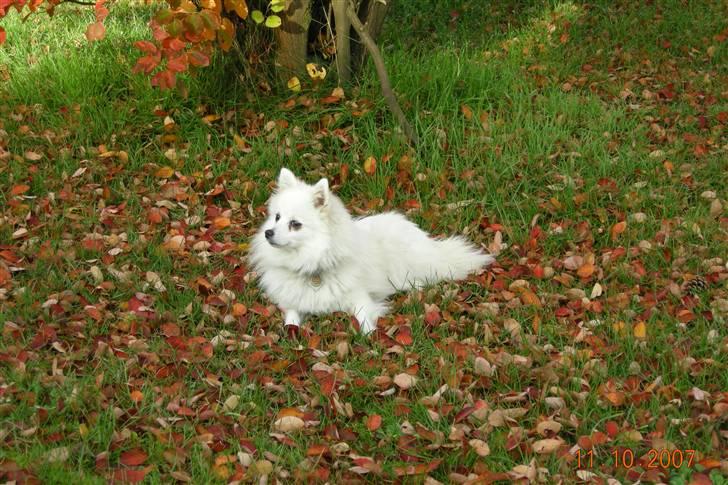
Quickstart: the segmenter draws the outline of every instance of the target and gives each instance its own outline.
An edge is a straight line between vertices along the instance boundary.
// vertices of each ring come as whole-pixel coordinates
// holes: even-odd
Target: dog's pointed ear
[[[293,186],[297,182],[295,175],[288,169],[284,167],[280,171],[277,182],[277,186],[282,189]]]
[[[329,202],[330,192],[329,188],[328,179],[322,178],[313,186],[314,192],[314,206],[317,208],[322,208],[327,206]]]

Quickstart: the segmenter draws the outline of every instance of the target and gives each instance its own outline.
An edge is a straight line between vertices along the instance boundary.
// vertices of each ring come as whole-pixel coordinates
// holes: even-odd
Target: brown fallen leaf
[[[300,417],[294,416],[284,416],[274,422],[274,427],[277,431],[286,432],[297,431],[303,429],[306,423]]]
[[[380,428],[380,427],[382,423],[382,418],[379,414],[375,414],[369,416],[366,421],[366,425],[368,430],[370,431],[374,431]]]
[[[553,438],[549,438],[535,441],[532,446],[534,453],[541,454],[545,454],[552,453],[560,448],[564,444],[564,440]]]
[[[148,458],[148,454],[140,448],[137,448],[121,453],[120,458],[120,463],[126,466],[136,466],[144,464]]]
[[[403,390],[407,390],[414,386],[417,382],[417,378],[415,376],[405,373],[400,373],[394,377],[393,381],[399,388]]]
[[[627,225],[626,221],[622,221],[613,225],[610,231],[610,233],[612,241],[616,240],[620,234],[622,234],[626,229]]]

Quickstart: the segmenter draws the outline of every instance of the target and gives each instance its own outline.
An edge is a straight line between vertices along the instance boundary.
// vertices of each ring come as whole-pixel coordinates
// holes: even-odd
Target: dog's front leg
[[[292,326],[299,327],[302,321],[301,315],[298,311],[289,309],[283,309],[284,315],[284,326]]]
[[[359,322],[360,330],[364,335],[368,335],[375,331],[379,317],[386,313],[386,306],[381,303],[376,302],[367,294],[358,294],[353,300],[353,305],[351,311]]]

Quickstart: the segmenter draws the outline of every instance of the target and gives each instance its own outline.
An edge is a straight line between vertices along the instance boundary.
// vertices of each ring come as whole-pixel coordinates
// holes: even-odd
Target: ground
[[[381,41],[395,90],[424,141],[415,149],[408,148],[380,97],[371,65],[360,84],[332,94],[334,75],[318,86],[302,78],[303,91],[273,90],[237,78],[228,57],[186,80],[186,92],[161,92],[130,70],[139,54],[130,44],[148,37],[149,6],[111,4],[106,39],[89,46],[83,35],[94,13],[67,3],[52,17],[33,15],[24,24],[15,12],[2,21],[9,38],[0,55],[0,479],[52,483],[121,481],[214,483],[241,480],[489,483],[493,481],[727,483],[728,407],[728,169],[728,6],[723,1],[453,1],[447,11],[437,1],[397,2]],[[371,340],[357,334],[346,314],[310,319],[300,340],[283,338],[281,313],[261,294],[245,260],[250,236],[264,216],[264,204],[279,168],[285,164],[311,183],[324,175],[356,215],[397,208],[435,234],[463,233],[498,255],[498,263],[472,278],[394,297],[391,313]]]

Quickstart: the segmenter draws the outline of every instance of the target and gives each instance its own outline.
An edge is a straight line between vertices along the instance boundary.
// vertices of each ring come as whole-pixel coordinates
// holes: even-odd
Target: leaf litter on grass
[[[572,19],[559,11],[532,26],[545,32],[544,48],[526,35],[520,48],[524,76],[541,95],[555,89],[561,101],[593,99],[637,127],[632,135],[614,129],[597,142],[613,163],[591,171],[574,163],[588,151],[567,134],[528,170],[544,184],[503,176],[495,182],[517,194],[525,183],[535,217],[526,221],[506,202],[483,198],[461,205],[460,193],[485,183],[479,168],[452,162],[433,167],[418,153],[396,145],[380,149],[362,142],[356,121],[371,104],[356,94],[303,93],[268,111],[216,113],[201,105],[196,111],[211,136],[223,138],[236,131],[230,142],[197,147],[185,138],[184,113],[160,109],[148,115],[149,125],[129,128],[155,133],[151,147],[127,146],[122,136],[80,147],[68,143],[66,130],[46,120],[40,106],[8,105],[0,108],[0,156],[4,160],[0,292],[2,300],[0,478],[21,481],[82,469],[87,475],[118,482],[163,481],[391,481],[412,477],[432,483],[555,482],[620,480],[662,482],[682,475],[687,483],[702,483],[726,472],[728,397],[725,320],[728,316],[725,195],[720,162],[726,156],[725,74],[713,60],[724,51],[719,30],[691,45],[641,49],[630,46],[599,52],[583,48],[578,40],[600,35],[593,11]],[[331,315],[309,321],[300,340],[283,338],[280,312],[261,296],[245,259],[247,242],[260,221],[276,169],[251,161],[269,148],[313,178],[328,175],[357,215],[397,207],[439,234],[464,227],[476,242],[499,250],[498,263],[458,284],[450,283],[394,298],[393,310],[370,341],[354,334],[349,316]],[[464,120],[469,135],[495,129],[489,150],[505,163],[521,163],[502,150],[513,135],[497,132],[509,113],[480,114],[475,102],[453,99],[451,116]],[[696,450],[692,466],[651,467],[649,450]],[[452,159],[472,156],[453,123],[436,143]],[[574,49],[575,68],[553,63],[546,45]],[[490,53],[499,62],[508,62],[515,44],[507,43]],[[612,461],[612,451],[633,453],[634,465],[628,468]],[[522,109],[545,110],[538,100],[513,99]],[[578,468],[586,452],[593,452],[595,466]],[[471,204],[477,207],[470,221],[457,215]],[[665,21],[658,8],[649,7],[656,20]]]

